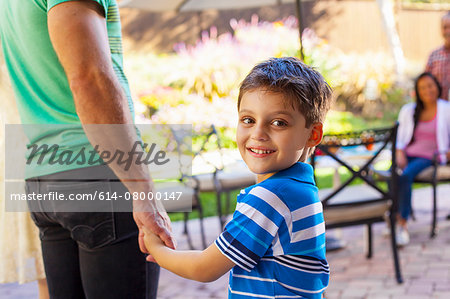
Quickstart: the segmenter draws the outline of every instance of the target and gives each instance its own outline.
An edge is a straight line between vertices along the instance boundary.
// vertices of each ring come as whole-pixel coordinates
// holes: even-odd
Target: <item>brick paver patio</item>
[[[381,236],[385,224],[381,223],[374,226],[374,257],[368,261],[365,256],[365,230],[363,226],[346,228],[338,231],[329,231],[330,235],[334,234],[339,236],[349,244],[345,249],[327,254],[332,273],[329,287],[326,293],[326,298],[335,299],[368,298],[372,299],[385,298],[407,298],[412,299],[427,298],[446,299],[450,298],[450,221],[445,220],[446,215],[450,212],[450,184],[439,186],[438,193],[439,212],[438,223],[439,230],[437,237],[429,240],[429,234],[431,218],[431,188],[415,189],[413,195],[413,204],[416,216],[416,221],[411,221],[410,225],[411,243],[399,251],[404,280],[404,284],[398,285],[394,279],[393,262],[388,238]],[[227,298],[227,275],[212,283],[206,284],[185,280],[163,269],[161,273],[158,298],[169,299]],[[7,299],[37,298],[37,287],[35,282],[23,285],[13,284],[0,285],[0,298]],[[219,233],[219,220],[215,217],[205,219],[205,226],[208,233],[207,240],[212,243]],[[188,248],[186,240],[182,233],[182,223],[174,223],[173,228],[178,240],[178,248],[184,249]],[[198,221],[194,220],[189,223],[194,240],[194,244],[200,244]]]

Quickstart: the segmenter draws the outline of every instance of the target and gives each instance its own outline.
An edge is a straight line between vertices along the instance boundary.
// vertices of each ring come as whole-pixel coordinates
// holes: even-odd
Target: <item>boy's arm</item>
[[[210,282],[217,279],[229,271],[229,270],[236,265],[229,259],[221,253],[215,244],[211,244],[208,248],[202,251],[184,251],[174,250],[165,246],[163,242],[154,234],[147,231],[146,230],[144,239],[146,246],[154,260],[162,267],[180,276],[185,278],[202,282]]]

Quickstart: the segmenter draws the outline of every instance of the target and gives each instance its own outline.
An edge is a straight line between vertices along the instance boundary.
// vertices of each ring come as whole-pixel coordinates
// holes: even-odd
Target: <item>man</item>
[[[5,60],[23,124],[48,124],[39,130],[31,129],[25,131],[32,145],[58,144],[62,148],[76,150],[84,148],[127,151],[139,140],[133,125],[133,107],[127,81],[123,73],[120,20],[116,0],[0,0],[0,30]],[[131,202],[126,205],[130,212],[119,213],[113,203],[108,203],[107,210],[75,213],[59,212],[60,203],[51,203],[52,210],[42,202],[29,203],[33,220],[39,228],[50,298],[156,298],[159,270],[153,263],[146,263],[146,249],[142,239],[144,227],[156,233],[167,246],[174,248],[169,221],[164,209],[149,201]],[[120,194],[137,192],[147,194],[153,190],[152,182],[146,165],[135,163],[128,169],[118,163],[105,164],[100,162],[93,166],[84,161],[61,165],[44,160],[38,165],[26,165],[27,194],[55,191],[80,194],[106,190]],[[91,127],[86,124],[128,124],[110,131]],[[75,125],[67,130],[53,124]],[[68,180],[76,183],[67,184]]]
[[[429,56],[425,71],[432,73],[439,81],[442,87],[442,91],[441,98],[447,100],[449,99],[450,85],[450,10],[442,17],[441,22],[441,27],[442,35],[444,39],[444,45],[434,50]]]
[[[444,39],[444,45],[434,50],[429,56],[425,71],[432,73],[438,80],[442,87],[442,93],[440,97],[443,99],[448,100],[450,99],[450,10],[441,18],[441,29],[442,35]],[[450,220],[450,214],[447,215],[447,220]]]

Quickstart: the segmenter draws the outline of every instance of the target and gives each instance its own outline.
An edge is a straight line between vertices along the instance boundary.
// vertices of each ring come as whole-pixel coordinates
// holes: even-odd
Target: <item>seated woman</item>
[[[407,221],[411,212],[411,198],[412,184],[416,176],[423,170],[431,165],[435,153],[439,153],[438,158],[440,163],[445,164],[450,157],[450,103],[439,98],[441,91],[440,85],[436,78],[430,73],[422,73],[415,81],[416,102],[407,104],[403,106],[398,117],[399,123],[397,142],[396,156],[398,165],[403,171],[399,179],[399,216],[397,232],[397,240],[399,245],[405,245],[409,243],[409,235],[407,229]]]

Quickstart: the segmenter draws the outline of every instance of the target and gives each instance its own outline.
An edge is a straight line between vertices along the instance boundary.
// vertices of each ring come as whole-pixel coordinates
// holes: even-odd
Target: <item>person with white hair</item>
[[[444,44],[430,53],[425,71],[430,73],[435,76],[438,80],[442,88],[442,92],[440,98],[445,100],[449,100],[450,86],[450,11],[444,14],[441,20],[441,29],[442,35],[444,39]]]

